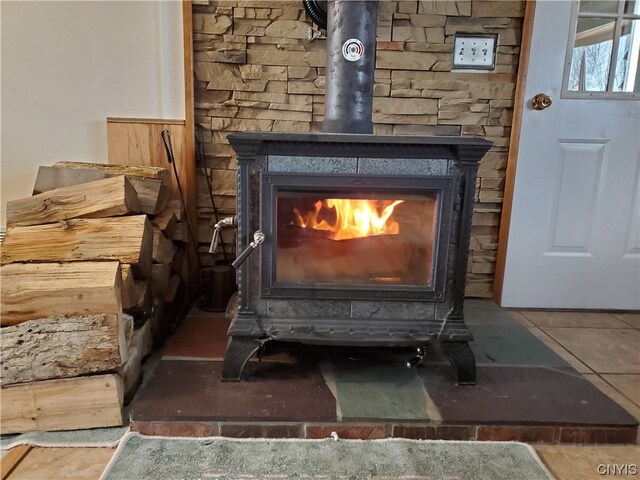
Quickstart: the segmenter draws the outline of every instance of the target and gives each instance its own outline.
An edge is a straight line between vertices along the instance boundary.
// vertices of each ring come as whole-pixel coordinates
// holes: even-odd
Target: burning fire
[[[330,232],[329,238],[335,240],[341,240],[366,237],[385,234],[394,235],[399,233],[399,224],[391,218],[395,207],[404,200],[371,200],[349,199],[326,199],[318,201],[314,204],[314,210],[303,214],[299,210],[294,208],[298,227],[309,228]],[[326,218],[319,219],[322,211],[324,217],[330,216],[326,210],[334,209],[335,221],[332,225]]]

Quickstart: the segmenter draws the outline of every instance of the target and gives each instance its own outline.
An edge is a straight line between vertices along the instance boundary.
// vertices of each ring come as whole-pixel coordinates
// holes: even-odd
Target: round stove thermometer
[[[353,38],[345,41],[342,47],[342,53],[345,59],[348,61],[354,62],[359,60],[363,57],[364,53],[364,44],[358,39]]]

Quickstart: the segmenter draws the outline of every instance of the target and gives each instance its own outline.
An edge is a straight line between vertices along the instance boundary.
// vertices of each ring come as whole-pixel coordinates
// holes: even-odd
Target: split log
[[[188,227],[186,222],[176,222],[169,236],[170,239],[176,242],[183,243],[188,243]]]
[[[136,191],[141,212],[151,214],[163,211],[167,204],[170,192],[170,179],[168,170],[156,167],[132,167],[79,162],[58,162],[53,166],[43,166],[39,168],[33,192],[34,195],[58,188],[76,185],[121,175],[125,175]]]
[[[9,386],[2,389],[2,401],[0,405],[0,419],[3,434],[18,433],[33,431],[68,430],[118,426],[123,424],[122,410],[123,400],[123,381],[115,374],[78,377],[65,379],[47,380]]]
[[[135,274],[149,279],[152,260],[153,230],[145,215],[137,215],[117,218],[68,220],[64,225],[56,224],[21,227],[12,227],[7,230],[0,257],[0,264],[20,262],[63,262],[109,260],[118,260],[122,263],[131,264]]]
[[[121,294],[122,308],[126,310],[135,307],[138,300],[138,291],[136,287],[135,281],[130,264],[120,264],[122,281],[121,284]]]
[[[167,209],[172,211],[176,217],[178,221],[186,221],[186,213],[184,209],[180,200],[170,200],[167,205]]]
[[[68,187],[58,188],[29,197],[7,202],[7,226],[21,226],[47,224],[77,218],[97,218],[123,215],[140,212],[136,191],[124,175]]]
[[[155,296],[163,297],[168,288],[171,275],[171,269],[169,265],[165,264],[152,264],[151,278],[150,285],[152,294]]]
[[[121,275],[118,262],[77,262],[62,264],[11,264],[0,267],[0,300],[1,326],[16,325],[25,321],[62,315],[80,316],[99,314],[119,314],[121,310]]]
[[[150,286],[147,281],[135,281],[136,297],[134,306],[123,310],[134,318],[134,324],[137,325],[145,321],[148,316],[151,315],[153,307],[153,298]]]
[[[172,261],[176,250],[172,241],[168,239],[160,229],[154,229],[153,248],[153,260],[155,263],[170,264]]]
[[[138,346],[132,344],[129,348],[128,353],[128,360],[118,371],[118,376],[123,380],[124,394],[124,404],[129,404],[142,380],[142,360],[139,348]]]
[[[142,326],[134,330],[133,335],[132,344],[137,346],[140,354],[140,358],[143,360],[151,353],[152,349],[152,343],[151,326],[150,322],[145,322]]]
[[[173,211],[168,209],[166,209],[159,214],[154,216],[151,220],[152,225],[156,228],[160,229],[167,237],[170,237],[174,227],[177,219]]]
[[[59,378],[65,378],[110,371],[119,368],[127,361],[127,346],[131,339],[133,320],[126,315],[110,313],[84,316],[59,316],[27,321],[14,326],[5,327],[2,331],[2,348],[0,352],[0,362],[2,366],[0,373],[0,384],[4,385]]]

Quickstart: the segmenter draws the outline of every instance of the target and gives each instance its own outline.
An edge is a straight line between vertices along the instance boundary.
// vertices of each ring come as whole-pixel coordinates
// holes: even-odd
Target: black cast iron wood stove
[[[227,136],[238,158],[237,265],[240,307],[229,329],[229,343],[224,357],[223,380],[239,380],[247,360],[270,340],[307,344],[366,347],[415,347],[420,355],[427,344],[437,342],[456,369],[459,384],[475,384],[475,361],[468,342],[473,338],[464,323],[463,302],[476,174],[479,162],[492,143],[481,139],[447,137],[372,136],[371,107],[375,50],[376,1],[339,0],[328,3],[327,89],[325,112],[325,134],[234,133]]]

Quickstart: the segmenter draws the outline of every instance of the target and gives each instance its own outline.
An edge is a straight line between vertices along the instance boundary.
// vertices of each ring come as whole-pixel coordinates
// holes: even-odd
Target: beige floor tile
[[[634,328],[640,329],[640,313],[615,313],[614,316]]]
[[[557,354],[571,365],[574,369],[580,373],[593,373],[593,370],[592,370],[563,347],[542,330],[536,327],[528,327],[529,331],[538,338]]]
[[[624,395],[596,374],[583,374],[583,376],[596,386],[599,389],[627,411],[635,418],[640,421],[640,407],[632,402]]]
[[[603,375],[603,378],[626,396],[637,405],[640,406],[640,375]]]
[[[583,328],[542,328],[545,332],[581,361],[597,373],[632,374],[640,374],[640,331],[632,329],[605,329]]]
[[[521,313],[534,324],[539,327],[565,327],[588,328],[628,328],[629,326],[618,318],[613,315],[608,313],[556,311],[545,310],[543,311],[522,311]]]
[[[524,314],[524,312],[516,311],[508,311],[509,315],[511,316],[524,326],[530,327],[535,326]]]
[[[558,480],[577,480],[632,479],[637,480],[640,473],[640,446],[576,446],[554,445],[540,445],[535,447],[539,455]],[[599,470],[605,469],[607,465],[627,465],[634,464],[639,471],[634,475],[620,475],[616,474],[604,475]]]
[[[77,480],[97,480],[113,455],[115,449],[105,448],[33,448],[10,475],[8,480],[35,480],[54,479]]]

